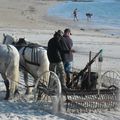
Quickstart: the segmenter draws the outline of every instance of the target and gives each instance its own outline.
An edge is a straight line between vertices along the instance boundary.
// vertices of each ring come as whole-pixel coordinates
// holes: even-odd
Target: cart
[[[55,111],[59,111],[63,109],[64,109],[68,112],[76,113],[83,112],[91,112],[103,110],[112,110],[117,108],[119,101],[119,97],[120,79],[120,75],[118,72],[112,71],[106,71],[105,73],[101,74],[101,68],[99,68],[99,72],[98,73],[94,72],[91,72],[91,66],[92,64],[98,56],[99,61],[100,65],[102,63],[102,59],[101,54],[102,54],[102,50],[100,50],[93,58],[89,57],[90,58],[88,63],[87,64],[84,69],[80,70],[81,71],[70,73],[72,74],[72,78],[70,83],[69,84],[69,88],[65,89],[63,89],[61,88],[61,84],[59,78],[55,73],[50,71],[46,71],[45,73],[42,73],[40,77],[37,81],[35,85],[34,94],[34,101],[37,102],[38,102],[47,106],[52,106]],[[46,75],[50,77],[45,78]]]

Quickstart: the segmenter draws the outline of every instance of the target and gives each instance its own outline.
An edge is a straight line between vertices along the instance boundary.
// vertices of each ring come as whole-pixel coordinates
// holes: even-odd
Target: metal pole
[[[92,65],[88,66],[88,80],[90,86],[91,83],[91,66]],[[89,53],[89,63],[91,60],[91,50]]]

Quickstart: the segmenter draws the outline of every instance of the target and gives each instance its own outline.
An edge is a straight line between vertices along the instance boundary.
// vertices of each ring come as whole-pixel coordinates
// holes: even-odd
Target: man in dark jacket
[[[66,49],[64,45],[64,42],[61,41],[64,41],[62,36],[63,36],[63,32],[60,30],[59,30],[54,34],[53,38],[50,39],[48,43],[48,47],[47,52],[48,58],[50,62],[50,70],[58,74],[61,82],[62,87],[65,87],[66,86],[65,79],[65,74],[64,67],[62,59],[63,59],[62,56],[63,52],[66,52],[63,50],[67,50]]]
[[[66,82],[67,80],[66,85],[70,85],[69,84],[71,78],[70,77],[70,72],[72,72],[72,68],[73,56],[73,52],[76,52],[72,49],[73,45],[73,42],[71,38],[70,39],[71,32],[69,28],[66,28],[64,31],[64,36],[63,34],[64,40],[64,41],[66,45],[69,50],[69,52],[67,52],[63,55],[63,59],[64,67],[66,74]]]

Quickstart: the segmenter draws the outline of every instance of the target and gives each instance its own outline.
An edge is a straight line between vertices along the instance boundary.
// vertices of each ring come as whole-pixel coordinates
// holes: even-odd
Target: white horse
[[[5,98],[6,100],[10,98],[8,97],[13,97],[15,94],[16,93],[19,80],[19,60],[20,56],[19,58],[19,53],[17,49],[14,46],[10,45],[0,45],[0,72],[2,77],[3,77],[6,88],[6,94]]]
[[[45,49],[42,47],[37,46],[39,45],[35,46],[34,44],[30,45],[26,45],[24,39],[19,39],[19,42],[16,44],[16,47],[18,47],[20,55],[20,66],[24,69],[21,69],[25,71],[23,71],[24,73],[24,80],[27,87],[27,89],[26,93],[29,93],[28,77],[28,75],[27,73],[30,73],[33,77],[35,81],[34,80],[34,84],[39,78],[41,74],[47,71],[49,71],[49,61],[47,56],[47,52],[46,49]],[[2,35],[4,36],[3,44],[11,44],[15,43],[15,41],[13,37],[8,35],[4,35],[6,34]],[[48,77],[49,76],[44,76],[47,77],[46,79],[48,79]],[[22,44],[20,41],[20,40],[22,40]]]

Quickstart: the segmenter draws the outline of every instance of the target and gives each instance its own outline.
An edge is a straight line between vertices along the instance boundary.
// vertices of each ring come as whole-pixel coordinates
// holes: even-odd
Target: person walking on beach
[[[65,72],[63,63],[61,54],[63,53],[64,48],[61,48],[64,46],[60,46],[65,44],[63,42],[62,44],[63,32],[60,30],[59,30],[54,34],[53,38],[50,39],[48,43],[47,53],[49,61],[50,61],[50,71],[52,71],[58,74],[59,77],[61,82],[62,88],[66,88],[65,76]]]
[[[72,68],[73,56],[73,52],[76,52],[74,51],[76,50],[72,49],[73,45],[73,42],[71,38],[70,39],[70,35],[72,35],[70,29],[68,28],[67,27],[64,31],[64,33],[63,37],[65,38],[64,41],[67,46],[69,50],[69,52],[64,53],[63,58],[64,67],[66,75],[66,86],[69,87],[69,84],[71,79],[70,75],[71,77]]]
[[[77,9],[78,8],[74,9],[73,14],[74,18],[74,22],[76,19],[78,21],[77,13]]]

